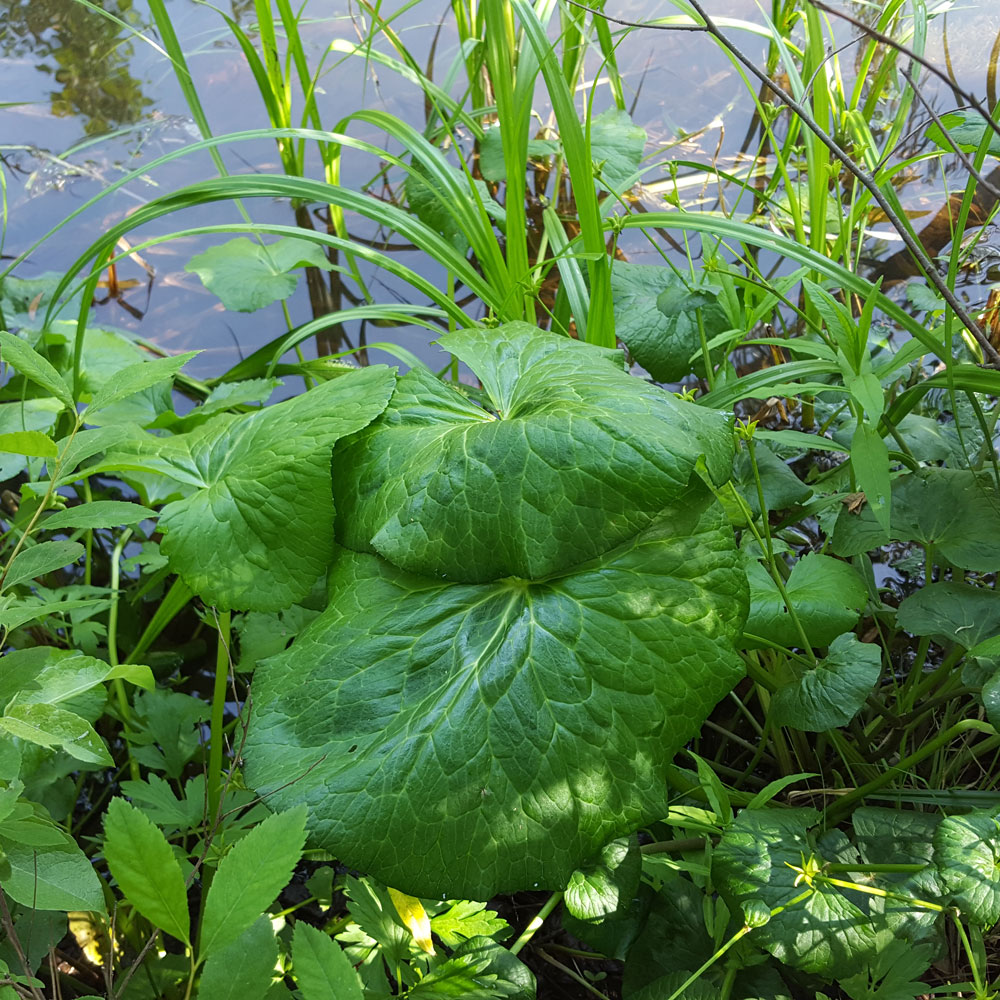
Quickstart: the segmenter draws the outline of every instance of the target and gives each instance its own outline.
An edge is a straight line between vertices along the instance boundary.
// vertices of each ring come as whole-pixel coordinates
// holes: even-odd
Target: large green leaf
[[[413,895],[487,899],[500,889],[565,886],[574,869],[612,840],[661,815],[666,804],[665,769],[674,755],[743,672],[732,647],[746,609],[745,581],[722,512],[699,482],[663,512],[662,520],[601,558],[536,584],[509,578],[482,585],[463,585],[403,572],[376,556],[343,551],[330,574],[331,605],[286,652],[259,665],[245,755],[248,781],[279,809],[303,800],[310,805],[313,840],[347,863]]]
[[[967,648],[1000,634],[1000,594],[992,590],[950,581],[944,581],[928,585],[900,602],[897,618],[898,625],[916,635],[931,637],[940,643],[953,642]]]
[[[508,575],[537,580],[599,555],[644,529],[684,489],[702,455],[712,476],[721,482],[731,474],[732,448],[727,416],[686,402],[625,373],[621,354],[541,331],[521,322],[494,329],[468,329],[442,337],[439,344],[468,364],[482,381],[490,409],[481,408],[424,372],[412,371],[402,378],[383,417],[337,449],[335,489],[339,541],[355,551],[376,551],[402,569],[464,582],[488,582]]]
[[[1000,918],[1000,821],[990,812],[973,812],[965,815],[945,817],[934,834],[934,859],[943,882],[952,899],[967,919],[989,930]]]
[[[917,541],[925,546],[933,545],[936,552],[960,568],[990,572],[1000,565],[1000,496],[973,472],[934,467],[900,477],[892,482],[891,537],[904,541]],[[833,548],[838,554],[848,556],[879,547],[886,539],[867,506],[857,516],[841,510],[834,533]]]
[[[785,964],[826,977],[848,975],[862,970],[874,953],[877,926],[869,916],[837,888],[816,882],[811,892],[795,872],[812,856],[818,862],[841,859],[823,858],[808,831],[819,819],[819,814],[812,809],[748,810],[741,812],[723,837],[712,857],[712,880],[734,908],[761,903],[773,911],[778,907],[787,908],[773,915],[768,922],[752,931],[750,937]],[[805,892],[806,898],[793,904]]]
[[[867,593],[864,582],[851,565],[831,557],[809,553],[796,563],[784,585],[786,592],[812,646],[822,646],[831,643],[836,637],[853,628],[866,601]],[[785,607],[783,599],[769,573],[760,563],[752,562],[747,571],[751,592],[751,606],[746,628],[747,636],[758,636],[784,646],[801,646],[802,639]],[[751,646],[755,644],[751,638],[747,644]]]
[[[630,354],[658,382],[674,382],[692,372],[692,357],[700,348],[699,313],[708,339],[730,326],[725,313],[718,303],[718,289],[695,282],[687,284],[668,268],[614,261],[611,267],[611,280],[617,336],[628,348]]]
[[[881,646],[859,642],[851,632],[834,638],[827,655],[813,669],[805,671],[797,681],[780,687],[773,696],[770,719],[772,723],[810,732],[820,732],[847,724],[853,719],[874,689],[881,672]]]
[[[286,237],[268,246],[240,236],[223,244],[210,248],[192,258],[184,269],[198,274],[205,286],[217,295],[228,310],[251,312],[293,295],[299,276],[289,272],[308,266],[330,270],[332,266],[320,246],[306,239]]]
[[[56,846],[37,847],[0,838],[0,850],[4,854],[11,873],[9,878],[4,880],[3,889],[9,896],[22,905],[43,910],[71,911],[82,910],[104,912],[105,906],[101,883],[91,863],[71,836],[63,834],[63,844]]]
[[[394,373],[383,365],[344,373],[300,396],[255,413],[234,417],[222,414],[187,433],[162,439],[146,435],[123,446],[105,462],[129,462],[166,475],[194,491],[164,507],[159,525],[167,533],[160,548],[183,579],[203,600],[224,609],[279,610],[303,598],[326,568],[333,552],[330,452],[337,439],[362,428],[382,411],[393,388]]]

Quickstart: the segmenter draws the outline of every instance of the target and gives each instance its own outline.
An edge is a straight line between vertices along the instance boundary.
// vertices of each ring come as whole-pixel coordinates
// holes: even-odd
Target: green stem
[[[997,736],[996,730],[989,724],[976,719],[966,719],[957,723],[926,743],[918,750],[900,761],[893,767],[866,784],[856,788],[841,797],[827,809],[827,822],[835,824],[848,815],[855,804],[869,794],[887,785],[898,775],[910,772],[916,765],[942,748],[958,736],[970,731],[978,731],[990,736]]]
[[[218,637],[211,720],[208,775],[209,785],[208,789],[209,823],[213,823],[219,812],[223,782],[222,769],[224,739],[223,734],[224,712],[230,663],[230,637],[231,615],[229,611],[217,612]]]
[[[127,528],[119,537],[113,550],[110,569],[111,603],[109,611],[107,644],[109,661],[112,667],[117,667],[119,663],[117,644],[117,629],[120,592],[120,561],[125,546],[132,535],[132,528]],[[130,727],[129,723],[131,710],[122,679],[115,677],[111,683],[122,720],[127,745],[132,746],[128,738]],[[132,780],[140,780],[140,766],[129,751],[129,772]]]
[[[540,928],[546,919],[560,903],[563,897],[563,892],[559,891],[552,894],[528,925],[509,950],[511,954],[516,956],[525,946]]]

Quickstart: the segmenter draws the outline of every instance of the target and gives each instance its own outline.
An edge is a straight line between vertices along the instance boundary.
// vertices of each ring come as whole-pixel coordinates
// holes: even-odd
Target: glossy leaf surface
[[[621,354],[543,332],[520,322],[492,330],[472,329],[446,335],[438,342],[477,372],[490,404],[486,410],[426,373],[413,370],[400,380],[384,416],[337,450],[335,492],[339,541],[355,551],[375,551],[402,569],[464,582],[487,582],[511,575],[536,580],[602,554],[647,527],[658,513],[684,490],[702,455],[713,478],[724,482],[731,468],[732,446],[725,415],[685,402],[624,372]]]
[[[414,895],[485,899],[501,889],[529,886],[562,888],[575,868],[613,839],[660,815],[665,805],[664,772],[671,758],[743,672],[732,650],[746,604],[745,585],[731,537],[706,487],[688,489],[654,526],[603,557],[537,584],[508,579],[485,585],[459,585],[398,570],[376,556],[342,551],[330,579],[332,603],[287,652],[261,664],[255,677],[254,712],[245,751],[248,781],[279,808],[303,800],[310,805],[313,838],[338,857]]]

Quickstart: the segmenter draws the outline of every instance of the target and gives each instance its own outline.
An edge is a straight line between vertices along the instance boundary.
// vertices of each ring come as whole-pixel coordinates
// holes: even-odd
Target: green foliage
[[[772,1000],[795,994],[897,1000],[926,992],[988,997],[999,917],[1000,563],[994,307],[961,274],[984,254],[968,235],[983,198],[970,178],[963,197],[953,163],[933,151],[909,152],[913,88],[902,86],[898,59],[928,41],[928,12],[891,0],[872,12],[873,25],[904,48],[860,34],[850,75],[828,24],[810,2],[777,5],[765,30],[770,78],[831,134],[829,142],[798,114],[778,114],[776,89],[734,94],[757,109],[745,159],[725,168],[697,131],[659,122],[647,157],[647,132],[626,111],[630,97],[618,60],[639,35],[561,0],[451,5],[459,44],[433,58],[408,51],[410,5],[362,4],[362,37],[339,37],[313,66],[304,42],[308,9],[258,0],[251,34],[243,11],[223,16],[261,97],[265,129],[214,138],[165,0],[149,0],[158,51],[165,51],[202,137],[108,180],[47,237],[87,224],[120,186],[158,183],[157,196],[104,224],[64,275],[0,279],[0,996],[107,994],[106,998],[532,998],[552,991],[517,956],[532,950],[531,966],[626,1000]],[[190,260],[225,309],[251,312],[295,293],[306,267],[313,316],[292,329],[267,329],[242,361],[202,382],[184,368],[197,351],[164,356],[154,309],[142,327],[149,343],[98,321],[108,260],[148,241],[220,237],[200,207],[222,201],[244,220],[224,229],[234,238]],[[931,164],[950,180],[949,244],[905,292],[887,291],[895,258],[871,270],[872,223],[886,221],[916,246],[898,182]],[[399,77],[425,110],[418,124],[376,108],[347,109],[339,122],[321,120],[346,64]],[[944,113],[926,135],[943,150],[961,148],[983,166],[996,138],[978,110]],[[229,176],[222,146],[275,141],[280,168]],[[208,152],[220,176],[170,190],[162,169]],[[262,198],[291,209],[297,226],[254,222]],[[370,327],[408,326],[406,346],[369,339]],[[127,5],[100,22],[143,34]],[[439,362],[412,343],[413,328],[433,330]],[[410,369],[368,365],[367,351],[384,350]],[[730,21],[687,38],[722,38]],[[279,311],[290,326],[303,296]]]
[[[292,295],[298,283],[298,275],[289,273],[301,267],[316,267],[329,271],[332,266],[320,248],[307,240],[287,237],[272,244],[266,244],[239,237],[200,253],[190,260],[185,269],[197,274],[207,288],[219,297],[226,309],[237,311],[252,312]]]

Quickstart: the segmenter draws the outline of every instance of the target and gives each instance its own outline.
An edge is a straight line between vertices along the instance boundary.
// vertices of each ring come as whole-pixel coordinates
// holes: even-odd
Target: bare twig
[[[626,27],[673,31],[684,31],[703,32],[707,30],[704,25],[693,24],[659,24],[648,22],[634,22],[617,18],[596,10],[577,0],[567,0],[571,5],[602,18],[607,21]]]
[[[813,5],[823,11],[846,21],[876,40],[898,51],[946,83],[953,93],[967,103],[983,117],[988,127],[1000,138],[1000,124],[993,120],[990,114],[971,92],[965,90],[949,76],[930,61],[894,39],[841,10],[832,8],[822,0],[812,0]]]
[[[690,5],[702,20],[706,30],[752,74],[768,87],[778,100],[791,110],[799,119],[828,149],[853,177],[867,189],[918,264],[925,273],[928,280],[979,344],[987,367],[1000,370],[1000,353],[993,346],[975,321],[947,284],[923,249],[897,215],[872,175],[856,163],[814,119],[806,107],[778,86],[730,39],[720,29],[698,0],[689,0]],[[593,16],[605,17],[602,12],[587,8]],[[970,103],[979,108],[979,104],[969,95]],[[814,0],[817,6],[827,9],[819,0]],[[578,6],[583,6],[575,0],[568,0]],[[873,37],[887,38],[874,32]]]
[[[956,142],[952,142],[954,152],[965,168],[976,180],[981,187],[994,197],[1000,200],[1000,190],[978,171],[972,161]],[[949,136],[948,132],[941,119],[933,109],[922,93],[908,69],[904,68],[901,73],[911,87],[923,107],[945,137]]]

